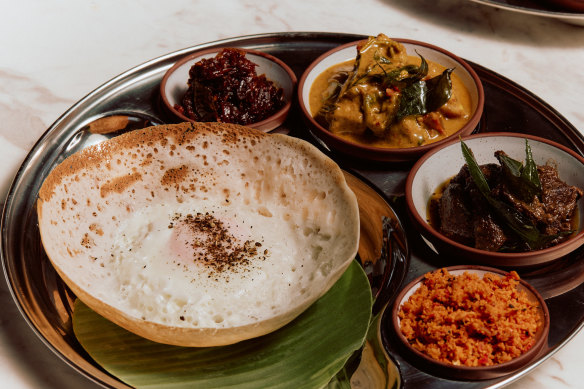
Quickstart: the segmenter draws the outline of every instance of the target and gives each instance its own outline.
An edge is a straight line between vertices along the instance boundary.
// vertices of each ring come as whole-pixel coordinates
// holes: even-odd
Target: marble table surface
[[[344,32],[373,35],[382,32],[390,36],[426,41],[442,47],[505,76],[542,98],[584,133],[583,89],[584,85],[584,27],[568,24],[556,19],[516,13],[464,0],[298,0],[285,2],[270,0],[186,0],[144,1],[112,0],[93,1],[53,0],[30,0],[18,2],[3,2],[0,14],[0,160],[0,197],[3,201],[16,170],[37,139],[70,106],[97,87],[122,72],[148,60],[179,49],[219,39],[266,32],[307,31]],[[0,288],[0,388],[91,388],[97,386],[58,358],[39,340],[20,315],[3,278]],[[562,349],[524,378],[510,384],[510,388],[569,388],[584,387],[584,376],[581,367],[584,345],[584,332],[581,331]]]

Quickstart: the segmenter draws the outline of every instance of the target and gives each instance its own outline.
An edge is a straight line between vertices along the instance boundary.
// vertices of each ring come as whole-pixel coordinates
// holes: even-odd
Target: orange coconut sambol
[[[401,332],[413,348],[438,361],[455,365],[472,366],[487,366],[499,364],[509,361],[528,351],[536,342],[536,333],[543,323],[537,302],[530,300],[525,291],[518,289],[519,275],[513,271],[504,276],[487,272],[482,278],[474,273],[465,272],[459,275],[452,275],[445,268],[425,274],[421,285],[400,308],[399,313]]]

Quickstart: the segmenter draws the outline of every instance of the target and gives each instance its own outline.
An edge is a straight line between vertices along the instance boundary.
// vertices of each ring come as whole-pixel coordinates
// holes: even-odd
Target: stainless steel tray
[[[174,121],[161,104],[158,88],[162,76],[179,58],[199,49],[217,46],[245,47],[265,51],[285,61],[299,77],[310,62],[323,52],[340,44],[363,38],[359,35],[324,33],[275,33],[234,38],[192,47],[149,61],[122,74],[93,91],[63,114],[36,143],[19,170],[7,198],[2,219],[2,261],[9,286],[20,311],[37,335],[59,356],[81,373],[103,386],[110,387],[125,386],[94,363],[76,341],[71,329],[70,314],[74,297],[53,270],[43,250],[38,230],[35,205],[40,185],[53,167],[73,152],[118,133],[100,134],[89,125],[101,118],[120,115],[130,119],[124,130]],[[374,291],[379,292],[374,310],[380,313],[390,303],[403,285],[424,272],[454,263],[437,255],[427,247],[409,223],[406,211],[403,190],[410,164],[376,164],[350,160],[331,152],[318,143],[303,123],[298,106],[294,104],[289,117],[280,130],[312,142],[333,158],[345,169],[365,182],[392,206],[388,210],[382,259],[374,266],[366,266]],[[422,385],[440,388],[460,388],[500,387],[526,374],[570,340],[584,324],[584,248],[549,266],[522,273],[522,277],[530,282],[546,299],[552,317],[548,347],[544,355],[528,367],[500,379],[474,382],[446,380],[423,372],[401,357],[389,331],[389,321],[384,313],[381,317],[378,338],[400,371],[402,388],[414,388]],[[486,100],[484,114],[477,132],[510,131],[528,133],[546,137],[571,148],[582,154],[584,150],[584,138],[572,125],[543,101],[518,85],[479,65],[471,63],[484,85]]]

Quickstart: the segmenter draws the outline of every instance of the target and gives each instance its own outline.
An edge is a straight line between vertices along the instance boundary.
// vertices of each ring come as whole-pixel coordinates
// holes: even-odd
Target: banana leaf
[[[152,342],[131,333],[98,315],[78,300],[75,304],[73,319],[74,332],[81,345],[94,360],[108,372],[127,384],[139,388],[267,388],[323,388],[343,367],[351,355],[363,345],[371,317],[372,296],[367,278],[360,265],[354,261],[338,282],[321,298],[290,324],[268,335],[229,346],[208,348],[188,348],[172,346]]]

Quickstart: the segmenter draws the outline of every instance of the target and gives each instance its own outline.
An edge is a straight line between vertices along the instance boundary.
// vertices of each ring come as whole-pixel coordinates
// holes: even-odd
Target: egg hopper
[[[325,293],[337,281],[356,254],[359,235],[359,216],[355,195],[350,191],[338,166],[309,143],[293,137],[278,134],[270,135],[247,127],[222,123],[183,123],[151,127],[126,133],[76,153],[57,165],[46,178],[39,192],[37,207],[42,242],[49,258],[61,277],[80,299],[94,310],[124,328],[153,341],[181,346],[221,346],[267,334],[287,324]],[[272,162],[257,170],[257,162]]]
[[[381,293],[391,277],[390,271],[393,260],[390,253],[399,250],[407,250],[401,226],[392,209],[382,196],[361,178],[343,170],[348,185],[358,198],[361,225],[358,261],[364,266],[360,270],[356,260],[331,292],[318,301],[304,314],[284,328],[272,334],[231,346],[195,350],[191,349],[152,343],[133,334],[100,317],[78,300],[75,304],[73,318],[75,333],[85,349],[105,370],[126,383],[139,386],[143,382],[159,380],[166,383],[176,381],[204,387],[210,382],[218,385],[239,379],[235,370],[241,370],[241,365],[247,366],[246,374],[261,368],[258,378],[248,378],[250,385],[266,386],[273,382],[280,384],[285,380],[289,385],[302,384],[303,377],[313,369],[322,369],[322,364],[326,365],[327,355],[315,362],[310,362],[301,354],[290,352],[296,349],[306,350],[318,345],[308,356],[323,350],[322,341],[316,340],[326,332],[326,339],[334,338],[336,329],[343,326],[343,322],[351,321],[350,331],[346,331],[327,348],[330,355],[338,355],[341,360],[346,359],[352,354],[358,359],[362,351],[368,355],[382,348],[381,344],[372,339],[362,350],[359,333],[364,334],[367,327],[362,302],[365,285],[370,285],[376,306],[382,306],[387,302],[388,291]],[[372,357],[362,359],[355,373],[368,376],[374,371],[380,371],[379,360]],[[170,367],[165,364],[162,369],[148,369],[149,364],[169,360],[175,365]],[[127,354],[139,349],[141,354],[147,349],[145,360],[128,358]],[[294,376],[286,379],[287,369],[281,369],[282,364],[291,364]],[[340,314],[335,313],[337,304],[344,304],[348,309]],[[319,321],[322,327],[333,326],[329,328],[314,327],[309,321]],[[334,294],[343,295],[338,302],[334,303]],[[326,319],[327,314],[336,318],[331,322]],[[281,350],[280,344],[287,344],[285,351]],[[397,373],[393,371],[393,379],[399,380]],[[376,331],[378,323],[370,326]],[[271,374],[264,373],[271,369],[275,369]],[[102,348],[103,343],[113,345]],[[354,354],[351,349],[359,349]]]

